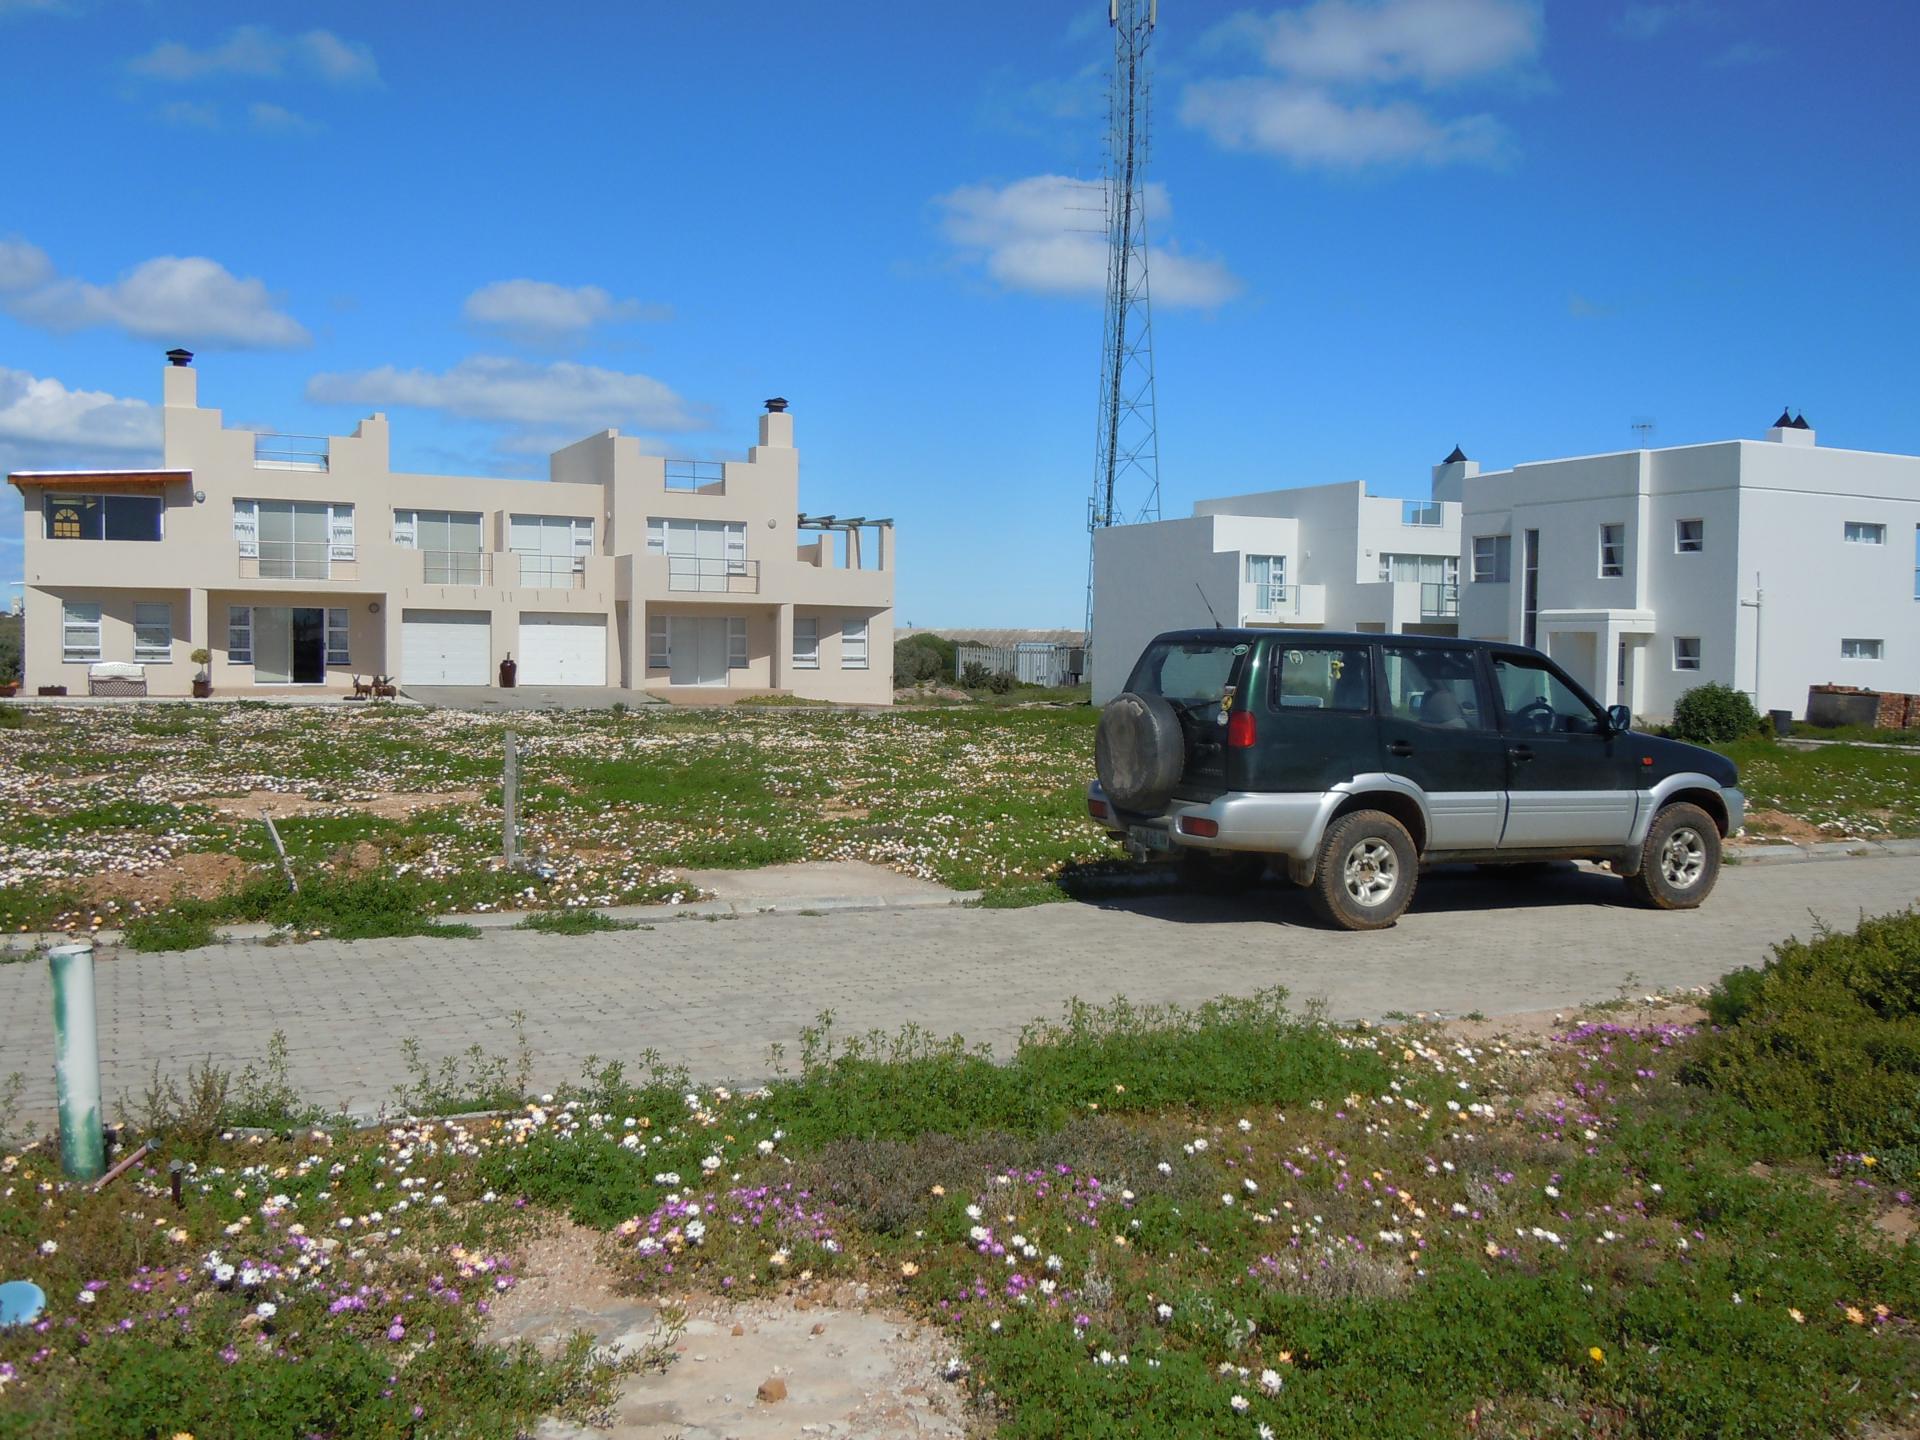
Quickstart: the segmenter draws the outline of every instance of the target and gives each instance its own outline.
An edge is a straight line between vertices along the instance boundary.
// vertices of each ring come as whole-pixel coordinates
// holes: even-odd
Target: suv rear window
[[[1189,703],[1218,702],[1233,679],[1236,665],[1249,649],[1247,643],[1224,640],[1153,641],[1144,651],[1126,687],[1137,694],[1162,696],[1170,700]]]
[[[1272,703],[1277,707],[1314,709],[1363,714],[1372,708],[1371,651],[1364,645],[1332,645],[1328,646],[1299,646],[1273,650],[1279,662],[1274,668]]]

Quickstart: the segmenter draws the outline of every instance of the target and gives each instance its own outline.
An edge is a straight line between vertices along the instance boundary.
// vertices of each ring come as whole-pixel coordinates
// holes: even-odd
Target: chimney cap
[[[1803,414],[1796,414],[1791,423],[1792,428],[1800,430],[1807,430],[1811,428]]]
[[[1789,407],[1784,407],[1781,413],[1774,423],[1773,428],[1793,428],[1793,417]]]
[[[1457,443],[1451,452],[1442,463],[1447,464],[1466,462],[1469,458]]]
[[[767,399],[764,403],[767,412],[775,414],[784,413],[788,408],[787,398],[775,396]]]
[[[172,366],[181,367],[190,365],[194,357],[192,352],[183,348],[176,347],[165,352],[166,358]]]

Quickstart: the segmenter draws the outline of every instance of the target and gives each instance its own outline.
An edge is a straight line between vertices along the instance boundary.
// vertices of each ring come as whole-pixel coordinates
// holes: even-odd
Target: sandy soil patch
[[[212,852],[188,852],[161,866],[139,873],[117,871],[86,877],[78,882],[78,888],[90,904],[99,905],[109,900],[153,909],[182,898],[205,900],[215,899],[237,884],[248,870],[247,862],[234,855]]]
[[[270,811],[275,817],[294,816],[343,810],[354,810],[381,818],[405,819],[420,811],[444,806],[475,803],[481,799],[481,792],[474,790],[439,792],[386,792],[367,799],[320,800],[297,794],[256,790],[239,797],[209,797],[193,801],[235,818],[257,821]]]
[[[1782,839],[1798,843],[1808,843],[1832,840],[1841,837],[1823,830],[1803,819],[1774,810],[1761,808],[1747,811],[1745,820],[1746,839]]]

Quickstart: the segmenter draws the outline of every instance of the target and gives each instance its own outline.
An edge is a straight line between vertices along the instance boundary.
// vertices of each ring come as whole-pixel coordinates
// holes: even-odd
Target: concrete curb
[[[931,895],[860,895],[801,898],[789,897],[747,897],[670,906],[644,905],[582,907],[609,919],[656,923],[679,920],[728,919],[760,915],[950,908],[978,902],[983,891],[957,891]],[[447,914],[432,917],[436,923],[471,926],[484,932],[513,932],[534,909]],[[283,929],[262,922],[215,927],[216,944],[267,944],[281,939],[294,944],[293,937]],[[0,936],[0,954],[24,955],[79,938],[79,932],[31,932]],[[102,928],[88,936],[101,948],[117,946],[125,939],[121,930]]]
[[[1773,864],[1860,858],[1920,857],[1920,839],[1895,839],[1880,841],[1860,839],[1826,842],[1800,843],[1727,844],[1723,849],[1724,856],[1742,863]]]

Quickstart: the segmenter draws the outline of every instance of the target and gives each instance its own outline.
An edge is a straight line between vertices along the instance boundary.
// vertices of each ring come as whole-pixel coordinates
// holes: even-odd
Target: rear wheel
[[[1703,810],[1693,804],[1679,803],[1667,806],[1656,815],[1643,844],[1638,873],[1625,878],[1629,893],[1644,906],[1668,910],[1693,908],[1702,903],[1714,887],[1721,862],[1721,838],[1714,820]]]
[[[1377,930],[1393,925],[1409,905],[1417,882],[1417,853],[1410,834],[1398,820],[1382,811],[1360,810],[1339,818],[1330,828],[1322,844],[1311,894],[1316,909],[1327,922],[1347,930]]]
[[[1206,894],[1227,896],[1240,894],[1258,884],[1266,872],[1266,858],[1261,855],[1207,852],[1188,849],[1182,854],[1181,877],[1184,888]]]

